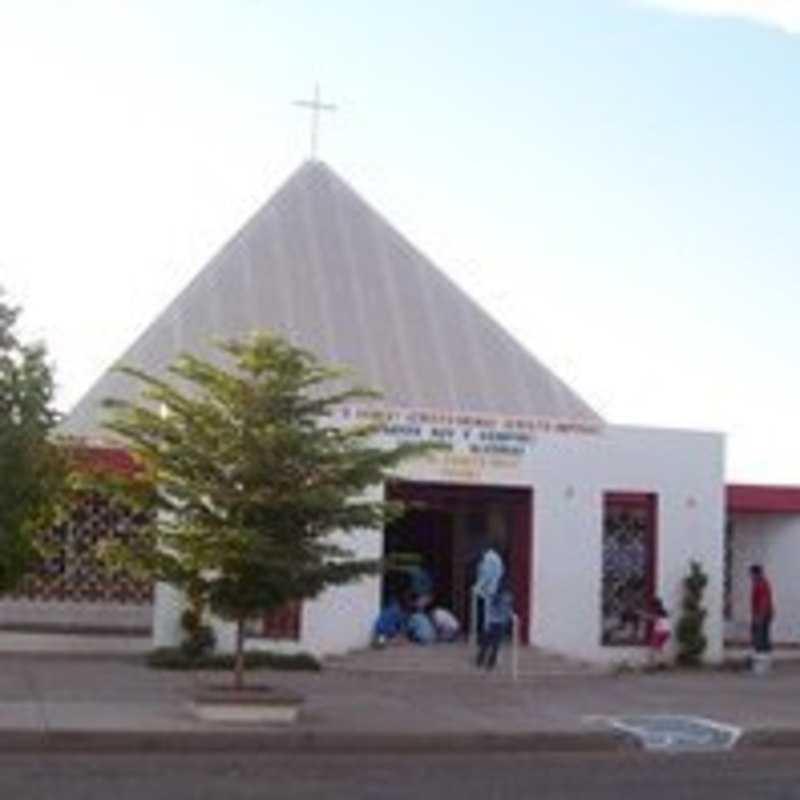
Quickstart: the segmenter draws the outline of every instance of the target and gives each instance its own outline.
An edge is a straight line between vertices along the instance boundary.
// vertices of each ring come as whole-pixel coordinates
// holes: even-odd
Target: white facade
[[[599,663],[636,662],[644,658],[644,649],[601,645],[601,597],[604,494],[616,491],[656,495],[656,591],[676,619],[679,613],[682,585],[692,559],[700,562],[710,578],[705,595],[709,661],[720,661],[723,647],[722,600],[724,506],[723,437],[717,434],[609,426],[578,429],[563,433],[533,433],[521,451],[513,455],[477,454],[462,446],[406,465],[398,477],[413,481],[530,488],[533,493],[530,642],[551,651]],[[374,578],[328,592],[303,606],[300,641],[282,649],[298,649],[324,656],[367,646],[380,601],[380,580]],[[164,603],[159,593],[155,626],[156,645],[174,643],[175,626],[167,636],[167,618],[176,619],[175,603]],[[365,531],[350,540],[361,557],[376,557],[384,551],[381,531]],[[460,425],[448,425],[458,442],[476,434]],[[272,647],[273,643],[253,641],[250,645]],[[431,432],[422,425],[422,439]]]
[[[601,646],[604,493],[625,492],[655,496],[657,509],[656,591],[677,615],[682,581],[692,559],[700,560],[711,579],[707,592],[709,659],[721,657],[724,498],[722,436],[711,434],[604,426],[601,416],[509,334],[328,167],[314,159],[298,168],[283,187],[244,225],[117,361],[160,376],[181,352],[218,359],[208,348],[214,338],[238,338],[257,330],[270,330],[315,353],[323,362],[350,366],[358,383],[378,389],[389,407],[383,436],[436,440],[453,448],[404,467],[400,476],[411,481],[529,489],[532,495],[529,638],[534,644],[565,654],[601,662],[636,660],[642,651]],[[333,590],[303,606],[300,642],[273,646],[325,654],[366,646],[381,598],[381,581],[373,579]],[[100,432],[104,399],[137,400],[137,383],[111,369],[80,400],[61,429],[70,436],[91,437]],[[157,588],[154,636],[156,645],[174,644],[179,635],[180,599],[167,587]],[[355,550],[365,558],[383,554],[383,533],[366,531],[353,538]],[[230,627],[218,626],[221,647],[232,646]]]

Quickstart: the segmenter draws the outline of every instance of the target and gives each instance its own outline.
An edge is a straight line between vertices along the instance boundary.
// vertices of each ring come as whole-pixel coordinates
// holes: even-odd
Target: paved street
[[[644,798],[651,800],[788,800],[800,797],[800,753],[777,751],[743,755],[676,757],[629,754],[609,756],[592,755],[442,756],[391,756],[141,755],[60,755],[0,756],[0,788],[2,796],[35,800],[143,800],[195,800],[199,798],[292,800],[333,799],[458,798],[462,800],[498,800],[502,798],[535,798],[539,800],[611,800]]]

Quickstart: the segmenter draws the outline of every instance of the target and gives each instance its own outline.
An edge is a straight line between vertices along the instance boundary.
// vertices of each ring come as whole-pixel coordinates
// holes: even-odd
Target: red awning
[[[726,485],[726,503],[728,512],[751,513],[800,513],[800,487],[794,486],[781,486],[747,485]]]

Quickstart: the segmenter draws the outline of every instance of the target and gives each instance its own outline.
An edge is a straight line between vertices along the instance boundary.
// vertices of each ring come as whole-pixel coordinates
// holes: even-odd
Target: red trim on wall
[[[266,638],[278,640],[299,641],[301,634],[301,623],[303,604],[300,600],[289,603],[282,607],[264,615],[262,622],[262,628],[261,635]]]
[[[70,457],[79,469],[89,472],[98,472],[103,471],[128,475],[136,473],[141,467],[138,461],[124,448],[117,448],[90,446],[77,446],[70,449]]]
[[[386,483],[386,499],[398,500],[408,503],[420,502],[431,508],[448,508],[450,503],[467,501],[478,504],[495,501],[504,502],[524,502],[523,497],[531,491],[527,488],[445,483],[440,484],[402,480],[393,480]]]
[[[533,566],[533,515],[534,493],[531,489],[528,494],[527,502],[515,504],[513,514],[513,528],[511,581],[513,589],[515,610],[519,615],[521,641],[524,645],[530,643],[530,629],[533,616],[532,594]]]
[[[774,513],[783,513],[787,514],[800,513],[800,487],[794,486],[780,486],[734,484],[726,486],[726,505],[728,513],[732,512],[761,514]]]

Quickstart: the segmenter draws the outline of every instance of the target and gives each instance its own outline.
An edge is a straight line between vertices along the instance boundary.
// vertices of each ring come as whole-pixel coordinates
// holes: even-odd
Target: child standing
[[[664,653],[667,644],[671,636],[671,627],[668,613],[663,603],[659,597],[655,597],[652,602],[651,612],[647,616],[651,624],[649,639],[649,666],[654,667],[665,666]]]

